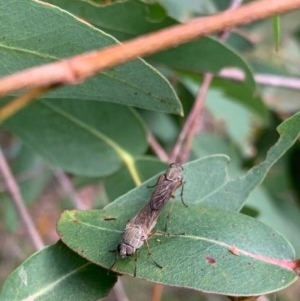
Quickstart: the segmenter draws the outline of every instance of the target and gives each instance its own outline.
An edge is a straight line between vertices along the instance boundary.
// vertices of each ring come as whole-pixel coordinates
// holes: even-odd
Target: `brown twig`
[[[190,152],[194,138],[198,130],[199,120],[201,116],[203,110],[204,104],[205,99],[210,86],[213,79],[213,74],[207,72],[204,76],[202,84],[195,101],[195,103],[180,133],[171,155],[171,161],[183,162],[187,161],[190,154]],[[231,4],[227,11],[236,10],[238,6],[242,4],[242,0],[232,0]],[[229,37],[230,31],[226,29],[221,35],[219,40],[224,41]]]
[[[72,182],[71,181],[63,171],[59,169],[55,169],[54,172],[55,175],[60,185],[64,191],[66,195],[70,198],[73,203],[75,208],[79,210],[82,210],[91,209],[86,206],[85,206],[83,201],[78,194],[74,187]]]
[[[115,295],[117,301],[129,301],[129,299],[126,294],[123,284],[119,276],[118,280],[114,286],[113,291]]]
[[[151,54],[198,38],[214,32],[219,31],[239,25],[246,24],[269,17],[276,14],[281,14],[300,7],[300,0],[287,0],[283,1],[273,0],[261,0],[249,3],[233,11],[226,11],[215,15],[202,18],[198,18],[185,24],[179,25],[134,39],[122,44],[116,44],[98,51],[94,51],[75,56],[61,61],[41,66],[28,69],[0,79],[0,96],[4,95],[23,88],[49,87],[53,85],[74,84],[82,81],[98,72],[143,56]]]
[[[14,176],[18,185],[23,182],[28,181],[40,175],[45,169],[45,167],[44,166],[40,166],[31,170],[22,172]],[[0,182],[0,193],[7,191],[7,188],[5,182]]]
[[[169,162],[169,157],[167,153],[166,152],[155,138],[150,131],[149,129],[147,134],[148,138],[148,142],[150,146],[159,159],[164,162]]]
[[[197,131],[198,125],[198,121],[201,115],[203,109],[205,98],[210,86],[211,82],[213,78],[213,75],[207,72],[204,76],[202,84],[198,94],[196,98],[195,104],[184,125],[180,133],[177,141],[171,155],[171,161],[184,163],[188,159],[190,152],[191,145],[194,137]]]
[[[45,93],[49,90],[50,90],[50,86],[48,87],[38,87],[30,90],[19,97],[18,97],[4,106],[0,109],[0,121],[3,121],[29,104],[37,100],[39,96],[43,95]]]
[[[258,84],[277,87],[293,89],[299,90],[300,88],[300,78],[284,76],[269,74],[256,73],[254,76],[256,83]],[[243,81],[245,78],[244,72],[240,70],[235,68],[225,68],[216,76],[231,79],[239,81]]]
[[[153,290],[152,301],[160,301],[162,296],[164,286],[161,284],[155,284]]]
[[[43,248],[44,244],[26,208],[25,203],[21,195],[20,190],[15,180],[1,149],[0,147],[0,171],[2,174],[6,184],[8,190],[12,198],[12,200],[29,235],[36,249],[39,250]]]

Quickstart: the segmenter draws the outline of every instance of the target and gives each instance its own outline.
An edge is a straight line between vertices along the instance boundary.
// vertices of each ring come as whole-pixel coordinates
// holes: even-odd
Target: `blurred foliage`
[[[216,74],[224,67],[236,67],[242,69],[246,75],[246,82],[233,81],[216,76],[208,92],[199,127],[199,132],[194,140],[189,161],[216,154],[225,154],[230,157],[228,175],[234,178],[242,175],[265,159],[267,153],[278,139],[277,126],[289,117],[300,111],[299,90],[277,86],[254,84],[254,75],[260,73],[300,78],[300,41],[299,10],[280,17],[280,24],[277,17],[234,29],[225,43],[219,42],[217,36],[209,37],[145,58],[106,72],[76,87],[67,87],[51,93],[39,102],[30,106],[3,124],[0,133],[0,143],[20,186],[22,195],[44,240],[52,245],[58,237],[55,232],[55,224],[63,209],[75,207],[54,176],[52,167],[63,169],[73,181],[76,188],[89,207],[100,208],[136,186],[130,167],[135,166],[142,183],[166,168],[166,164],[159,161],[154,152],[147,143],[146,134],[148,128],[166,151],[170,153],[192,107],[203,79],[203,72],[209,71]],[[123,1],[94,0],[88,1],[50,0],[46,1],[61,8],[51,7],[29,0],[20,1],[14,0],[9,4],[0,3],[1,29],[0,39],[6,46],[0,49],[1,76],[30,66],[44,63],[114,43],[117,39],[122,41],[164,28],[196,17],[215,13],[228,7],[231,1],[174,0],[144,1],[131,0]],[[296,257],[300,257],[300,144],[298,140],[289,150],[271,169],[263,183],[248,197],[241,213],[254,217],[281,233],[290,241],[296,252]],[[2,285],[17,264],[23,262],[33,251],[2,179],[1,186],[1,218],[0,229],[3,243],[0,249],[1,270],[0,281]],[[177,288],[165,289],[164,300],[183,300],[212,300],[207,295]],[[152,286],[143,282],[141,290],[139,279],[126,278],[126,286],[131,300],[145,300],[145,292]],[[299,281],[295,285],[270,297],[280,301],[290,301],[299,300]],[[99,296],[104,297],[115,282],[114,274],[109,284],[105,283],[99,295],[93,277],[87,285]],[[42,257],[53,252],[57,249],[65,251],[60,243],[34,255],[33,260],[46,260]],[[88,268],[105,278],[106,272],[92,265]],[[74,18],[72,14],[88,22],[93,26],[88,26]],[[80,266],[86,264],[77,254],[75,261]],[[54,280],[60,279],[62,270],[53,275]],[[31,258],[23,264],[29,268],[32,264]],[[1,104],[11,99],[14,95],[0,100]],[[14,273],[23,275],[21,265]],[[76,281],[81,281],[81,275],[76,273]],[[43,278],[34,280],[41,285]],[[19,54],[15,54],[16,49],[23,49]],[[65,263],[72,270],[72,263]],[[11,279],[6,286],[13,285]]]

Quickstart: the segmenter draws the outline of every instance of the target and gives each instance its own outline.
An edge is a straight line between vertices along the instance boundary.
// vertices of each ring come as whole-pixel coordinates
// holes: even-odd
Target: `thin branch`
[[[257,299],[257,301],[270,301],[270,300],[267,296],[263,295],[261,297],[260,295]]]
[[[8,118],[12,115],[31,103],[39,99],[37,98],[39,97],[48,91],[52,87],[48,86],[50,87],[40,87],[32,89],[10,102],[6,105],[0,110],[0,121],[2,121]]]
[[[175,146],[171,155],[171,161],[177,161],[184,162],[187,160],[189,152],[188,149],[189,149],[188,145],[191,144],[187,142],[185,148],[183,145],[184,140],[187,139],[187,135],[192,136],[191,133],[193,133],[192,122],[193,118],[199,117],[200,113],[198,114],[190,114],[180,134],[177,142]],[[257,84],[285,88],[300,90],[300,78],[281,76],[269,74],[264,74],[258,73],[253,76]],[[225,68],[216,76],[239,81],[244,81],[245,75],[243,71],[236,68]],[[205,75],[203,80],[203,84],[201,88],[201,94],[199,94],[200,101],[199,108],[194,109],[201,111],[203,106],[201,103],[202,102],[201,95],[206,94],[202,91],[207,85],[207,75]],[[181,158],[177,159],[180,153]],[[195,126],[196,130],[198,127],[196,126],[197,122]],[[191,138],[188,139],[192,142]]]
[[[283,76],[270,74],[256,73],[254,76],[255,80],[257,84],[277,87],[293,89],[299,90],[300,88],[300,78],[294,77]],[[216,76],[231,79],[239,81],[244,81],[245,77],[244,72],[241,70],[234,68],[225,68]]]
[[[54,172],[55,175],[60,185],[63,189],[65,193],[70,199],[73,203],[75,208],[79,210],[83,210],[88,209],[90,209],[85,206],[83,201],[78,194],[75,189],[72,182],[71,181],[63,171],[59,169],[55,169]]]
[[[22,172],[14,176],[16,180],[18,185],[23,182],[31,180],[33,178],[34,178],[42,173],[45,169],[45,167],[44,166],[40,166],[31,170]],[[0,182],[0,193],[7,191],[7,188],[5,182]]]
[[[25,203],[21,195],[20,190],[7,163],[2,151],[0,147],[0,171],[2,174],[6,183],[9,192],[12,198],[12,200],[29,235],[36,249],[39,250],[43,248],[44,244],[26,208]]]
[[[212,79],[213,79],[213,75],[208,73],[204,75],[203,82],[198,94],[194,105],[179,135],[176,143],[173,149],[171,156],[171,161],[185,162],[189,154],[189,148],[185,143],[189,139],[188,145],[190,145],[190,140],[194,133],[196,126],[195,120],[200,117],[199,116],[204,104],[204,100]],[[188,135],[190,131],[193,132],[192,135]]]
[[[198,120],[201,115],[203,109],[205,98],[210,86],[211,82],[213,78],[213,75],[209,73],[206,73],[203,78],[203,82],[197,96],[194,106],[185,123],[180,133],[177,141],[171,155],[171,161],[178,162],[184,162],[188,159],[190,152],[192,142],[197,130],[198,126],[197,118]]]
[[[198,130],[199,120],[201,116],[203,109],[206,96],[214,76],[210,73],[206,73],[204,76],[203,82],[196,98],[195,103],[180,133],[171,155],[171,161],[183,162],[187,161],[190,154],[190,152],[194,138]],[[231,4],[227,11],[236,10],[238,6],[242,4],[242,0],[232,0]],[[230,31],[226,29],[220,36],[220,41],[225,41],[229,37]]]
[[[153,290],[152,301],[160,301],[162,296],[164,286],[161,284],[155,284]]]
[[[169,157],[168,155],[159,143],[155,138],[150,131],[149,129],[147,134],[148,138],[148,142],[150,146],[159,159],[164,162],[169,162]]]
[[[225,29],[263,19],[276,14],[281,14],[295,9],[300,8],[300,0],[287,0],[283,1],[273,0],[262,0],[249,3],[233,11],[226,11],[215,15],[202,18],[198,18],[188,23],[175,26],[131,40],[123,44],[116,44],[98,51],[94,51],[75,56],[61,61],[37,67],[32,68],[4,77],[0,81],[0,96],[4,95],[23,88],[49,87],[53,85],[76,84],[97,73],[104,70],[140,57],[148,55],[199,38],[217,31],[221,31]]]
[[[120,278],[118,278],[118,280],[115,285],[113,289],[114,295],[115,293],[116,299],[118,301],[129,301],[129,298],[128,298],[124,289],[123,283],[122,283]]]

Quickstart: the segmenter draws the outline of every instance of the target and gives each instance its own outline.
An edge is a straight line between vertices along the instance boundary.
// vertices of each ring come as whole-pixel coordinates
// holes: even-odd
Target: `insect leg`
[[[151,250],[149,244],[148,245],[148,240],[145,240],[145,243],[147,247],[149,257],[150,257],[153,262],[158,268],[162,268],[162,266],[157,263],[152,256]]]
[[[136,251],[135,254],[135,260],[134,273],[134,277],[136,277],[137,271],[137,265],[138,253],[140,252]]]
[[[168,227],[169,222],[171,213],[174,203],[174,201],[172,201],[169,212],[168,213],[166,219],[165,227],[164,232],[167,233]]]
[[[109,252],[116,252],[116,254],[115,259],[113,263],[108,270],[107,274],[108,272],[109,274],[109,270],[110,272],[115,265],[119,258],[117,251],[118,250],[109,250]]]
[[[183,199],[183,195],[184,183],[181,183],[181,191],[180,195],[182,203],[185,207],[188,207],[185,203]]]

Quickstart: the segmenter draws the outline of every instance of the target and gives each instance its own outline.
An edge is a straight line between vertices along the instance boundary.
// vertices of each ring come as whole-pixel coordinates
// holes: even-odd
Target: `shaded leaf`
[[[221,132],[226,131],[228,137],[238,148],[243,158],[250,158],[253,156],[254,152],[253,144],[255,139],[254,133],[256,129],[259,129],[268,121],[261,118],[260,119],[241,103],[234,100],[237,100],[229,96],[225,95],[218,89],[211,88],[206,97],[206,107],[213,116],[215,121],[216,127]]]
[[[107,274],[107,270],[101,268],[87,261],[73,252],[62,243],[58,242],[57,244],[47,247],[40,251],[34,254],[29,258],[11,274],[4,284],[0,296],[0,301],[37,300],[45,301],[56,300],[77,300],[92,301],[101,299],[108,295],[109,291],[118,279],[114,273]]]
[[[215,77],[212,82],[211,87],[206,96],[206,101],[205,105],[213,114],[218,120],[224,121],[230,138],[236,142],[244,152],[252,146],[249,142],[254,125],[265,126],[269,124],[269,113],[260,96],[255,93],[244,83],[234,83],[227,80]],[[199,83],[201,84],[203,77],[195,76],[191,77],[185,75],[182,79],[183,85],[196,97],[200,88]]]
[[[24,200],[27,204],[31,204],[33,200],[37,199],[44,189],[48,182],[51,178],[52,174],[45,162],[40,156],[38,156],[27,147],[24,145],[22,145],[20,152],[17,153],[12,167],[13,174],[15,174],[18,180],[19,186],[21,189],[21,193]]]
[[[203,133],[198,135],[193,141],[193,145],[192,150],[193,153],[196,158],[201,158],[207,156],[221,153],[227,155],[230,159],[230,163],[228,167],[230,175],[240,175],[242,172],[241,165],[242,167],[242,160],[238,151],[234,144],[229,142],[227,138],[214,134]]]
[[[300,254],[299,227],[300,229],[300,212],[299,208],[292,202],[286,199],[286,195],[280,199],[271,198],[267,190],[261,189],[256,189],[250,196],[247,201],[247,205],[255,208],[259,213],[257,219],[277,230],[285,236],[292,244],[295,250],[297,255]]]
[[[248,171],[245,175],[239,178],[229,180],[226,184],[217,191],[209,196],[203,202],[209,206],[211,206],[236,211],[240,210],[245,202],[247,197],[254,189],[256,187],[261,184],[267,173],[270,169],[288,149],[292,146],[299,136],[300,132],[300,113],[298,113],[283,122],[277,129],[280,136],[276,144],[269,149],[266,159],[262,162]]]
[[[87,21],[96,27],[113,36],[119,40],[124,41],[146,33],[159,30],[165,27],[174,25],[176,22],[172,19],[166,16],[166,14],[161,16],[159,20],[153,20],[153,9],[160,7],[162,11],[164,8],[157,3],[146,3],[138,0],[118,2],[108,6],[101,6],[98,4],[91,2],[87,2],[79,0],[72,1],[64,0],[48,0],[48,2],[58,6]]]
[[[127,107],[119,105],[93,101],[77,102],[69,100],[50,100],[42,100],[24,109],[9,119],[3,124],[18,136],[27,144],[52,164],[73,173],[89,176],[102,176],[110,174],[114,172],[121,167],[123,161],[127,160],[143,153],[147,147],[146,134],[143,125],[135,112]]]
[[[222,68],[235,66],[240,68],[245,72],[247,85],[252,89],[253,93],[256,87],[252,72],[248,64],[239,57],[237,53],[225,45],[220,43],[215,38],[204,37],[199,40],[190,42],[186,44],[180,45],[178,47],[163,51],[159,53],[150,56],[148,59],[156,63],[166,65],[179,71],[185,71],[198,74],[202,72],[209,72],[216,73],[222,69]]]
[[[118,171],[105,179],[105,184],[106,192],[110,199],[113,200],[130,190],[136,186],[128,171],[128,169],[123,166]],[[165,168],[166,168],[166,164],[154,158],[148,157],[142,157],[136,159],[134,163],[140,178],[141,182],[143,182],[159,172]]]
[[[160,2],[167,10],[170,15],[176,19],[179,20],[185,21],[190,20],[191,17],[196,16],[210,15],[216,12],[215,5],[211,2],[213,1],[205,1],[191,0],[187,1],[167,0],[160,0]]]
[[[213,87],[221,91],[224,95],[227,98],[242,105],[248,109],[253,113],[260,117],[260,121],[267,125],[268,125],[269,121],[270,114],[266,107],[260,94],[255,92],[244,82],[234,82],[226,80],[221,78],[215,77],[213,81],[212,87]]]

